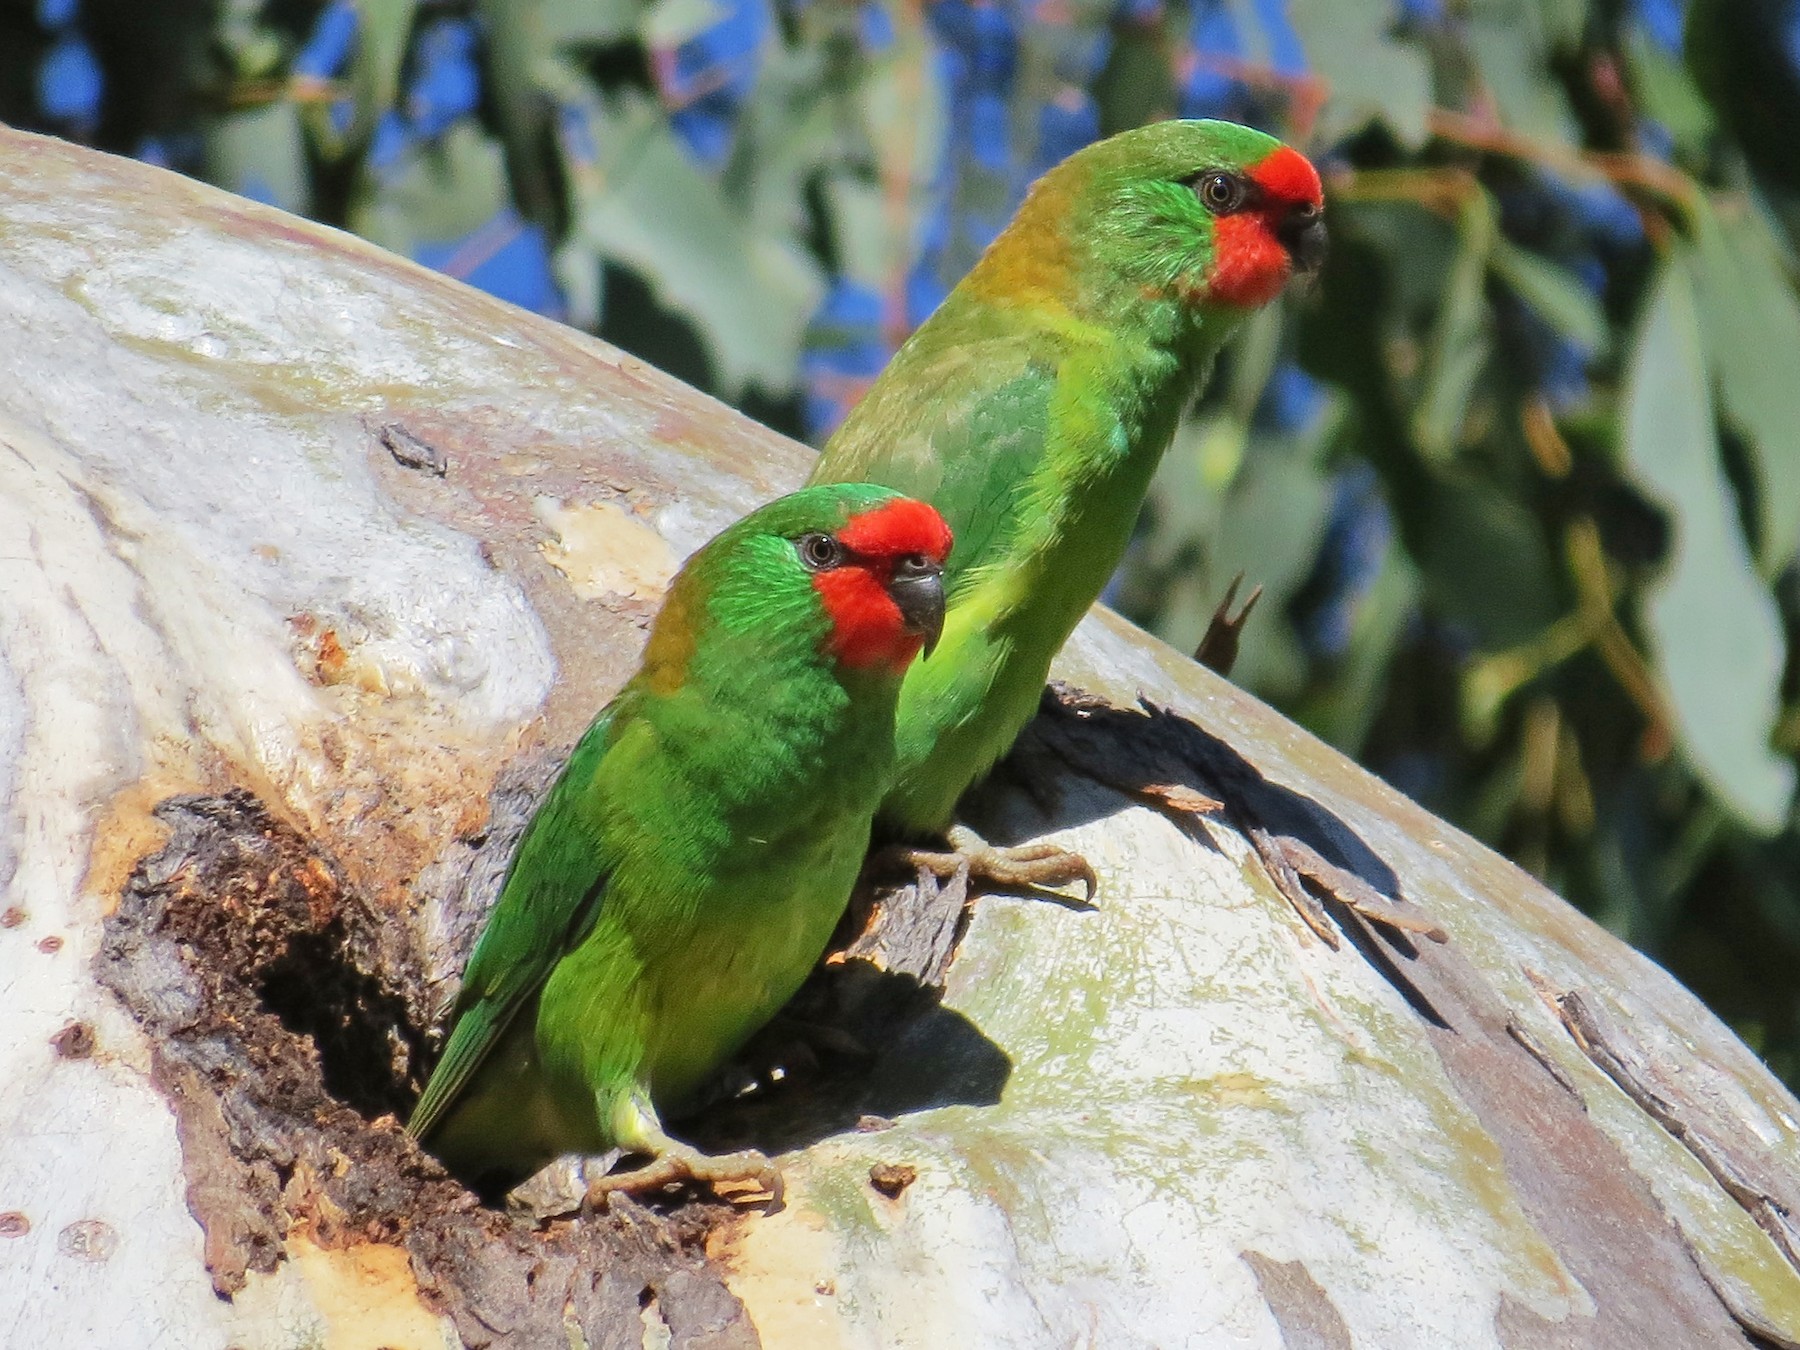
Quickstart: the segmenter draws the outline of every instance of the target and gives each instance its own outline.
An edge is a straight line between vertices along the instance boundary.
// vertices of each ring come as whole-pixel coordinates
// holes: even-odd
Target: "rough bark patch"
[[[1487,1145],[1497,1150],[1505,1189],[1563,1268],[1594,1302],[1595,1314],[1565,1328],[1536,1323],[1522,1306],[1507,1311],[1505,1327],[1525,1345],[1555,1344],[1557,1336],[1574,1333],[1583,1347],[1628,1349],[1759,1345],[1756,1327],[1713,1289],[1675,1225],[1616,1144],[1590,1118],[1566,1074],[1545,1071],[1553,1063],[1513,1017],[1500,993],[1426,914],[1403,898],[1397,872],[1326,805],[1268,780],[1235,749],[1174,712],[1151,705],[1124,710],[1076,689],[1051,687],[1028,737],[1083,775],[1167,809],[1171,788],[1217,799],[1220,808],[1203,827],[1180,809],[1169,813],[1199,838],[1220,825],[1243,833],[1267,866],[1271,882],[1306,915],[1296,860],[1304,860],[1305,881],[1319,884],[1327,917],[1416,1012],[1451,1081],[1480,1124],[1482,1136],[1463,1151],[1473,1158]],[[1359,906],[1363,890],[1373,890],[1380,904]],[[1744,1188],[1768,1199],[1773,1188]]]
[[[1500,1154],[1508,1187],[1534,1228],[1551,1245],[1561,1263],[1593,1300],[1596,1313],[1578,1332],[1582,1346],[1636,1350],[1646,1346],[1708,1348],[1749,1345],[1741,1325],[1703,1276],[1675,1225],[1615,1142],[1600,1130],[1582,1105],[1508,1030],[1510,1016],[1499,994],[1455,947],[1430,946],[1394,955],[1447,1025],[1428,1024],[1428,1034],[1449,1076]],[[1517,1309],[1508,1326],[1527,1345],[1547,1342],[1528,1338]]]
[[[217,1292],[227,1298],[243,1287],[247,1271],[272,1271],[286,1256],[290,1232],[328,1251],[379,1242],[405,1249],[427,1307],[451,1316],[465,1345],[525,1348],[567,1344],[641,1346],[644,1308],[654,1302],[675,1346],[721,1350],[758,1344],[743,1308],[704,1260],[702,1244],[719,1211],[696,1205],[664,1218],[622,1201],[610,1214],[536,1227],[484,1207],[407,1137],[394,1115],[416,1095],[427,997],[420,961],[407,936],[341,885],[336,869],[244,792],[223,795],[171,797],[156,809],[172,833],[165,847],[139,864],[106,928],[96,974],[142,1022],[152,1042],[153,1077],[174,1107],[189,1181],[188,1204],[205,1233],[205,1258]]]
[[[1260,1292],[1281,1329],[1285,1350],[1355,1350],[1347,1324],[1330,1299],[1301,1261],[1281,1262],[1255,1251],[1244,1251],[1241,1256],[1256,1277]]]
[[[1727,1194],[1767,1233],[1790,1265],[1800,1269],[1800,1227],[1794,1215],[1800,1204],[1800,1189],[1784,1175],[1772,1152],[1739,1123],[1683,1090],[1678,1080],[1660,1071],[1652,1058],[1619,1028],[1609,1026],[1596,1004],[1572,989],[1553,1000],[1568,1030],[1582,1051],[1633,1101],[1694,1156]]]

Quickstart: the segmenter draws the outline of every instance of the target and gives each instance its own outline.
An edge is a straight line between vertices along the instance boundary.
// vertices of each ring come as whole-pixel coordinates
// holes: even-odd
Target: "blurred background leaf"
[[[793,434],[820,440],[1004,223],[1037,173],[1095,137],[1160,116],[1218,116],[1260,124],[1304,146],[1326,173],[1334,252],[1321,280],[1248,326],[1170,451],[1109,600],[1190,651],[1234,574],[1265,588],[1234,676],[1438,812],[1499,847],[1686,979],[1800,1087],[1800,843],[1793,802],[1800,702],[1800,0],[578,0],[37,0],[0,8],[0,118],[154,161],[354,230],[517,303],[589,328]]]
[[[1772,833],[1783,824],[1793,795],[1793,767],[1772,752],[1768,741],[1780,710],[1783,641],[1774,599],[1755,573],[1719,455],[1708,371],[1693,292],[1691,251],[1677,246],[1656,275],[1640,324],[1628,378],[1624,441],[1628,465],[1675,521],[1664,573],[1650,586],[1644,617],[1687,757],[1722,802],[1758,831]]]

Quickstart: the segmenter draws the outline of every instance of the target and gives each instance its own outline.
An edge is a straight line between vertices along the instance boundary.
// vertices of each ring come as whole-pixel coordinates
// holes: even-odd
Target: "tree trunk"
[[[677,560],[746,508],[798,483],[809,453],[614,350],[340,235],[151,168],[0,130],[0,991],[0,1341],[23,1346],[1136,1346],[1800,1346],[1795,1103],[1746,1048],[1676,983],[1524,875],[1213,675],[1104,612],[1083,625],[1022,748],[975,806],[990,835],[1050,838],[1083,852],[1101,874],[1096,907],[911,886],[868,892],[801,1003],[823,1062],[695,1121],[696,1138],[782,1148],[789,1202],[772,1217],[696,1200],[537,1223],[476,1202],[399,1131],[438,1012],[517,831],[562,753],[627,672]],[[792,1070],[807,1057],[771,1035],[765,1052]]]

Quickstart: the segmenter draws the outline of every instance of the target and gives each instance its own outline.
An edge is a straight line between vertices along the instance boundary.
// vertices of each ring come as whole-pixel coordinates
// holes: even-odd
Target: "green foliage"
[[[1793,262],[1800,221],[1800,90],[1793,6],[1782,0],[1694,0],[1677,32],[1675,0],[1091,0],[1051,7],[949,0],[485,0],[457,5],[359,0],[360,31],[344,63],[323,75],[307,66],[323,4],[167,5],[149,69],[121,6],[93,10],[87,31],[120,101],[95,121],[48,122],[126,152],[191,137],[187,168],[350,227],[483,284],[482,260],[521,231],[537,231],[556,278],[543,302],[791,430],[823,430],[984,243],[1043,164],[1092,134],[1175,112],[1251,118],[1303,145],[1325,168],[1334,254],[1323,276],[1237,342],[1169,456],[1112,599],[1140,622],[1190,648],[1235,572],[1265,588],[1236,676],[1438,811],[1499,846],[1688,979],[1791,1077],[1800,1071],[1800,858],[1792,804],[1800,721],[1800,317]],[[433,24],[478,19],[480,97],[456,103],[426,53]],[[33,120],[18,63],[0,69],[0,117]]]
[[[1673,247],[1652,283],[1627,380],[1622,439],[1628,465],[1673,520],[1667,564],[1649,585],[1643,615],[1688,761],[1718,799],[1758,832],[1774,832],[1786,819],[1794,785],[1792,764],[1777,757],[1769,746],[1770,731],[1779,713],[1784,646],[1774,599],[1754,570],[1719,451],[1706,355],[1694,295],[1694,267],[1686,245]]]

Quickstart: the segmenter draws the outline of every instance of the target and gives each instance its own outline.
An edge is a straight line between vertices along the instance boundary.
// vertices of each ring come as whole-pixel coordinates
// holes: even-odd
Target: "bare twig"
[[[1237,657],[1242,630],[1264,591],[1260,583],[1253,588],[1236,614],[1232,615],[1231,610],[1245,574],[1241,571],[1235,575],[1214,612],[1204,635],[1194,654],[1194,659],[1228,679]]]

